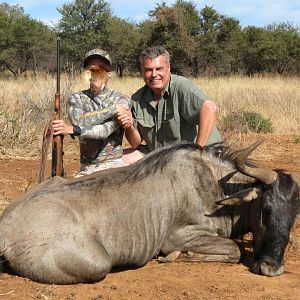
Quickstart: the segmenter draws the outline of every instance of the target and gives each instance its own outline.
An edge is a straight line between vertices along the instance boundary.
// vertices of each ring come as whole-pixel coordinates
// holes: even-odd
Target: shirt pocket
[[[151,150],[153,150],[153,133],[155,130],[155,124],[153,120],[149,119],[143,120],[145,119],[139,118],[138,117],[135,119],[136,123],[135,126],[138,130],[140,133],[142,138],[146,143]]]
[[[179,123],[173,115],[173,118],[165,120],[162,121],[160,129],[158,130],[157,137],[159,142],[163,145],[167,145],[171,144],[180,140],[180,127]]]
[[[138,124],[139,125],[145,128],[152,128],[156,125],[155,124],[153,120],[153,119],[152,115],[151,118],[146,118],[144,119],[143,117],[139,117],[137,116],[135,120],[136,120],[137,125],[139,128]]]

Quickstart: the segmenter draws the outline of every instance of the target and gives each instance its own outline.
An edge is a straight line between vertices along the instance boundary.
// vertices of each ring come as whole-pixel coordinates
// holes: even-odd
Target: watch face
[[[74,135],[79,136],[81,133],[81,128],[79,126],[75,126],[73,127]]]

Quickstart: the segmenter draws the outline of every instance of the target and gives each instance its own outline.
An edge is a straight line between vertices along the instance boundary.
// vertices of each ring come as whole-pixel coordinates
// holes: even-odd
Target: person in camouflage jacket
[[[75,177],[93,173],[96,171],[123,166],[128,164],[122,158],[123,151],[122,142],[125,128],[131,126],[133,121],[130,111],[130,99],[126,96],[114,90],[108,88],[107,84],[109,78],[109,74],[112,70],[112,64],[108,53],[101,49],[93,49],[86,53],[84,61],[84,68],[88,73],[90,84],[90,89],[72,94],[69,99],[69,103],[68,115],[72,125],[68,125],[62,120],[53,120],[54,134],[79,136],[80,146],[80,171]],[[118,115],[118,120],[114,117]]]

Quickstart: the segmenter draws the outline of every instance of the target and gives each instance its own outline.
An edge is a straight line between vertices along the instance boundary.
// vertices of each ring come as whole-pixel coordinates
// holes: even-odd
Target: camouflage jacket
[[[114,114],[116,113],[116,104],[123,106],[125,108],[129,108],[129,98],[116,91],[106,88],[101,93],[96,96],[93,96],[89,89],[70,95],[68,114],[72,125],[76,125],[81,128],[80,141],[80,162],[84,164],[96,164],[108,160],[122,157],[122,141],[124,133],[123,128],[118,125],[114,118]]]

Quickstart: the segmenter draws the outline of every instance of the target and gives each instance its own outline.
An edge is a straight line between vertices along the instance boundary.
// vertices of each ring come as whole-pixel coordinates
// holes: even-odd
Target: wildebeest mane
[[[99,186],[108,186],[112,185],[117,186],[124,183],[132,183],[136,181],[140,180],[158,171],[162,171],[168,162],[170,162],[176,152],[181,149],[183,150],[187,150],[187,152],[194,151],[201,151],[199,145],[192,143],[180,143],[168,147],[164,147],[156,150],[148,154],[143,158],[134,164],[127,166],[118,168],[114,168],[101,171],[93,173],[93,174],[74,179],[69,182],[67,186],[76,188],[75,187],[82,184],[86,187],[90,186],[96,183]]]
[[[166,164],[170,162],[174,155],[178,150],[185,150],[188,152],[196,151],[200,151],[199,145],[192,143],[180,143],[167,147],[161,148],[150,153],[141,160],[135,164],[132,171],[128,175],[127,179],[134,181],[142,179],[150,175],[162,170]]]
[[[69,186],[80,184],[84,182],[85,186],[92,185],[95,181],[99,185],[103,186],[103,185],[107,186],[111,184],[116,185],[121,184],[125,182],[130,183],[141,180],[159,171],[161,172],[166,165],[171,161],[177,151],[181,150],[185,150],[187,154],[194,151],[199,151],[215,154],[215,145],[204,147],[203,151],[197,143],[180,142],[180,143],[158,149],[148,154],[139,161],[132,165],[125,167],[104,170],[90,175],[79,178],[69,183]],[[230,151],[230,147],[224,152],[226,154],[221,154],[219,158],[220,164],[222,160],[227,161],[232,161],[234,157],[233,151]]]

